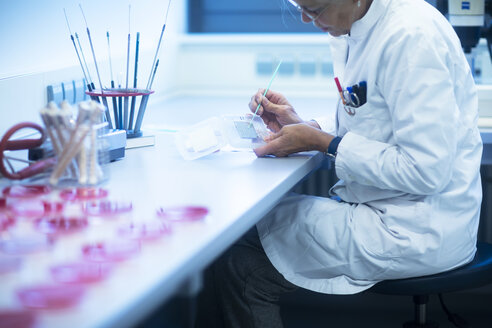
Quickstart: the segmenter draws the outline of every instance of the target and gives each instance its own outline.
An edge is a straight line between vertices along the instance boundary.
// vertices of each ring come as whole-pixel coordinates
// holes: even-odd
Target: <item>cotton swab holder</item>
[[[113,118],[115,129],[125,130],[128,138],[137,138],[142,136],[141,127],[150,95],[155,91],[147,89],[125,88],[109,88],[107,89],[90,91],[86,91],[86,94],[92,97],[100,97],[104,99],[110,98],[115,99],[126,99],[126,104],[130,98],[131,100],[131,106],[129,115],[120,115],[123,111],[120,109],[117,101],[113,102]]]
[[[109,162],[108,146],[107,141],[104,137],[107,133],[108,123],[103,121],[105,107],[94,101],[78,103],[78,114],[75,120],[71,119],[71,106],[67,103],[63,103],[60,110],[52,103],[40,111],[47,129],[53,131],[50,135],[53,145],[57,145],[56,149],[57,162],[49,178],[49,183],[54,186],[75,184],[80,185],[96,185],[108,179],[108,172],[105,164]]]

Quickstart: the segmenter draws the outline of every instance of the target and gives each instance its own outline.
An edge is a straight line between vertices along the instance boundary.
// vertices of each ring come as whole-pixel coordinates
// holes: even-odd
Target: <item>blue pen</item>
[[[359,95],[360,104],[361,106],[366,103],[367,99],[367,82],[365,81],[361,81],[359,84]]]

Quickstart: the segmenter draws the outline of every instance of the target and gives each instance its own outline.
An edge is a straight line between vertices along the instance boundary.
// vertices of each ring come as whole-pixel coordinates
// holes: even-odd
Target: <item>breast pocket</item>
[[[383,136],[383,127],[388,125],[389,121],[385,112],[384,114],[384,109],[378,106],[375,106],[370,103],[366,103],[359,107],[355,107],[341,104],[339,108],[339,120],[341,131],[350,131],[373,140],[381,140]]]

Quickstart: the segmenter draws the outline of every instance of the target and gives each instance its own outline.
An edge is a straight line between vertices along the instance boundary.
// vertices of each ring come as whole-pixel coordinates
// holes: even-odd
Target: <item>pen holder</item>
[[[155,92],[152,90],[144,89],[108,88],[108,89],[88,91],[85,93],[98,102],[101,97],[103,103],[107,108],[106,115],[106,119],[109,123],[110,127],[114,126],[116,129],[125,130],[128,138],[134,138],[141,137],[142,135],[141,127],[148,101],[150,95]],[[110,109],[108,103],[108,98],[111,98],[113,113],[113,118],[111,118]]]

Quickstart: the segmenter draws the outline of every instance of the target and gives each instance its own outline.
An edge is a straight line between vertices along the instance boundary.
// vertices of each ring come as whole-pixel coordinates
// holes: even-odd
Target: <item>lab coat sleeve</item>
[[[453,163],[457,150],[459,111],[454,92],[454,70],[462,69],[463,63],[458,55],[454,62],[443,40],[438,40],[422,33],[394,41],[385,51],[378,66],[380,71],[376,86],[384,97],[390,111],[393,140],[389,143],[372,140],[352,132],[347,132],[339,146],[335,165],[338,177],[348,182],[355,182],[384,189],[396,190],[414,194],[428,195],[440,192],[450,182]]]

